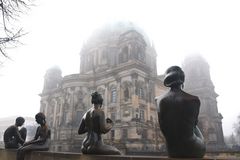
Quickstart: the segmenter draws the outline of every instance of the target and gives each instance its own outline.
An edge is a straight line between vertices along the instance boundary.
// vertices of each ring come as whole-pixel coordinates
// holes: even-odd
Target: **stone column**
[[[104,97],[104,111],[107,116],[107,110],[108,106],[107,105],[109,104],[108,95],[109,91],[108,93],[109,89],[108,84],[105,84],[105,88]]]
[[[151,111],[150,113],[151,102],[149,98],[149,94],[150,88],[149,79],[145,78],[146,89],[145,94],[145,98],[146,96],[145,101],[147,105],[146,107],[147,107],[146,111],[147,113],[146,112],[147,116],[146,118],[148,119],[146,119],[147,121],[150,120],[150,115]]]
[[[63,115],[63,110],[64,104],[63,106],[64,100],[62,96],[60,99],[61,106],[60,104],[60,112],[59,117],[60,115],[59,124],[60,126],[61,123],[61,119]]]
[[[117,95],[117,101],[116,105],[117,109],[116,107],[117,110],[116,119],[119,120],[121,119],[121,108],[120,104],[121,94],[120,95],[121,91],[121,78],[117,77],[116,79],[117,83],[116,89]]]
[[[53,125],[55,129],[56,127],[56,123],[55,125],[56,121],[56,113],[57,107],[58,103],[57,105],[57,100],[55,99],[53,99],[54,103],[53,116]]]

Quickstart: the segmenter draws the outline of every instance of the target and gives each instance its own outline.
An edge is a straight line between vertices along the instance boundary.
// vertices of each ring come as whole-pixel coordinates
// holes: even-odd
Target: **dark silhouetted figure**
[[[39,112],[39,113],[35,115],[36,122],[41,125],[37,128],[37,130],[34,139],[30,141],[23,144],[23,146],[18,149],[17,154],[17,160],[24,160],[24,157],[27,152],[39,150],[37,151],[45,151],[49,149],[50,141],[50,131],[46,123],[45,116],[43,113]]]
[[[111,155],[119,155],[121,154],[119,150],[112,146],[106,145],[104,144],[102,139],[101,134],[104,134],[111,130],[111,129],[113,125],[113,121],[109,118],[105,119],[105,115],[103,110],[101,109],[103,101],[103,99],[101,95],[96,92],[95,92],[90,96],[92,96],[92,100],[91,101],[93,105],[93,107],[86,112],[83,117],[79,128],[78,133],[81,134],[87,133],[87,135],[83,141],[83,143],[81,149],[82,153],[86,154],[90,154]]]
[[[205,148],[204,139],[200,131],[197,126],[198,121],[198,117],[200,105],[200,101],[198,97],[189,94],[183,91],[182,89],[185,77],[184,73],[180,67],[176,66],[171,66],[173,67],[168,68],[165,74],[164,83],[165,86],[170,88],[169,92],[164,95],[160,101],[159,108],[158,116],[161,130],[166,140],[166,144],[168,152],[169,157],[176,158],[200,158],[204,156],[205,152]]]
[[[5,130],[4,135],[4,140],[5,148],[8,149],[16,149],[22,146],[26,139],[27,131],[25,127],[22,127],[19,131],[18,127],[20,127],[24,124],[25,120],[23,117],[17,117],[15,121],[15,125],[10,126]]]

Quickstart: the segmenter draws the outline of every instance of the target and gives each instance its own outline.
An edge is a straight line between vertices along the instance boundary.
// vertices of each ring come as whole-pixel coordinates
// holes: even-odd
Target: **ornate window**
[[[142,139],[147,139],[147,130],[145,129],[143,129],[142,134]]]
[[[128,135],[128,130],[127,129],[123,129],[122,132],[122,139],[127,139]]]
[[[139,88],[138,89],[138,94],[139,98],[144,99],[144,91],[142,87],[141,87]]]
[[[111,140],[114,140],[115,136],[115,130],[111,130]]]
[[[60,113],[61,107],[61,101],[59,99],[57,102],[57,108],[56,112],[57,114]]]
[[[117,93],[116,88],[113,88],[111,91],[111,103],[116,103],[117,101]]]
[[[128,47],[127,46],[123,48],[119,56],[119,62],[122,63],[129,61],[128,60]]]
[[[144,51],[142,47],[138,47],[137,49],[138,53],[138,60],[142,61],[143,63],[145,60],[145,56]]]
[[[116,113],[111,113],[111,120],[114,121],[116,120]]]
[[[139,117],[141,121],[144,121],[145,120],[144,111],[145,110],[140,110],[140,117]]]
[[[126,88],[124,90],[124,99],[126,102],[129,98],[129,90],[130,89]]]
[[[138,119],[139,118],[137,113],[136,115],[136,119]]]

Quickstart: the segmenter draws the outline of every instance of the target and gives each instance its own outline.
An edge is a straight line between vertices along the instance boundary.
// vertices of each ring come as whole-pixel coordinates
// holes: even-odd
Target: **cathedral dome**
[[[53,66],[46,71],[46,75],[44,76],[60,76],[61,77],[62,72],[59,66]]]
[[[202,55],[198,54],[193,54],[188,56],[183,60],[182,67],[186,75],[186,80],[188,80],[190,76],[191,78],[192,79],[197,79],[205,77],[210,77],[209,65],[205,58]]]
[[[58,66],[54,66],[50,68],[46,71],[46,73],[44,77],[44,87],[43,92],[45,92],[52,89],[56,89],[59,85],[62,79],[62,73],[61,69]]]
[[[80,69],[81,73],[89,73],[98,70],[98,71],[102,70],[103,71],[107,69],[116,67],[120,64],[130,62],[128,61],[135,60],[140,61],[155,70],[155,66],[154,66],[156,59],[156,52],[149,39],[143,30],[130,22],[120,22],[116,23],[111,23],[104,26],[96,30],[83,46],[80,54],[81,56],[81,64]]]
[[[93,44],[98,45],[102,43],[113,43],[123,34],[129,31],[133,30],[137,32],[142,35],[144,40],[146,44],[150,45],[151,44],[149,39],[145,32],[140,28],[133,23],[131,22],[117,22],[113,23],[110,23],[101,27],[95,31],[93,33],[89,38],[86,44],[86,46]]]

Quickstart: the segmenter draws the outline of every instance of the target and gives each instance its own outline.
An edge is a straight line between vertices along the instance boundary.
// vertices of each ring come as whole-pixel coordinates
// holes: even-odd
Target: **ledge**
[[[165,156],[140,156],[120,155],[122,156],[116,155],[84,155],[80,153],[62,152],[41,151],[40,151],[29,152],[25,157],[25,160],[114,160],[112,159],[117,160],[173,160],[173,158],[169,158]],[[2,149],[0,149],[0,160],[16,160],[16,150]],[[206,156],[202,159],[205,160],[235,160],[239,159],[239,157],[228,155],[225,154],[224,157]]]

